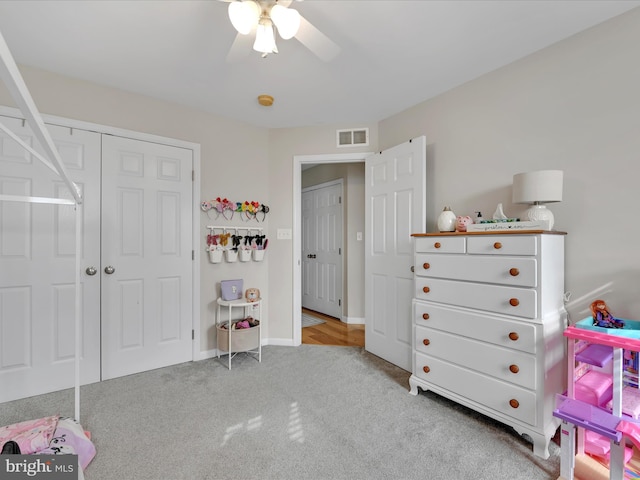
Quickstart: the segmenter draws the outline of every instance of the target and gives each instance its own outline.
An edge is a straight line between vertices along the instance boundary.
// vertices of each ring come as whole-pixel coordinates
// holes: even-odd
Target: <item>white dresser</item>
[[[534,453],[543,458],[549,458],[548,446],[559,425],[559,420],[553,416],[556,394],[563,392],[566,386],[566,343],[562,334],[568,324],[564,303],[564,234],[560,232],[529,232],[446,234],[415,234],[415,293],[413,303],[413,366],[410,380],[411,394],[416,395],[419,388],[437,393],[513,427],[518,433],[528,435],[533,442]]]

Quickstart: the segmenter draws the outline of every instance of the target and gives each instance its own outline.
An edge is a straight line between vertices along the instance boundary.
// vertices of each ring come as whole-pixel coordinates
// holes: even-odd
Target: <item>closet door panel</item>
[[[112,136],[105,136],[103,142],[102,263],[103,291],[102,326],[103,380],[192,360],[192,261],[191,257],[192,233],[191,217],[192,207],[192,150]],[[114,267],[111,274],[104,269],[109,266]]]
[[[2,201],[0,208],[0,402],[17,399],[72,387],[74,382],[75,326],[75,228],[76,214],[73,206]],[[82,242],[80,246],[83,270],[81,276],[81,382],[85,384],[100,380],[100,278],[86,275],[83,268],[90,266],[99,267],[100,138],[98,133],[47,125],[68,174],[82,192],[81,220]],[[2,131],[0,135],[0,194],[71,199],[71,194],[58,176]],[[36,151],[41,148],[26,125],[19,119],[0,117],[0,121]]]

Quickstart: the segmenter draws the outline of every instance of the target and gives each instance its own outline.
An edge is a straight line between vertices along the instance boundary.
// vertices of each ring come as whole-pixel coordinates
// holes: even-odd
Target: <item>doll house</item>
[[[564,335],[568,340],[568,387],[565,395],[558,395],[555,416],[561,419],[561,470],[559,480],[594,480],[640,478],[640,390],[638,386],[638,353],[640,349],[640,322],[626,320],[624,329],[594,327],[592,319],[588,318],[565,330]]]

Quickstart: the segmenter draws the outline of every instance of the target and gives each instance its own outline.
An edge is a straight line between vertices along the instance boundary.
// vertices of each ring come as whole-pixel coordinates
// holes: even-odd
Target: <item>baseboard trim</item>
[[[343,315],[342,320],[343,323],[352,324],[365,324],[365,318],[363,317],[344,317]]]
[[[293,339],[275,338],[266,339],[262,338],[262,346],[270,345],[279,346],[290,346],[294,347]],[[212,358],[216,358],[218,355],[218,349],[210,349],[212,350],[201,351],[193,361],[197,361],[206,360]],[[227,352],[224,352],[222,354],[226,356]]]
[[[268,338],[265,343],[264,338],[263,341],[263,345],[285,346],[296,346],[294,343],[293,339],[277,338]]]

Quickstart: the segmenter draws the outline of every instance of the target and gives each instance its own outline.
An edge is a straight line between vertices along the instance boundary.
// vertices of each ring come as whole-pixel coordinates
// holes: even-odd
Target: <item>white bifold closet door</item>
[[[191,150],[75,129],[47,125],[72,180],[78,184],[83,194],[81,288],[82,333],[81,382],[84,384],[192,360],[192,172],[193,154]],[[0,201],[0,402],[12,400],[72,387],[74,382],[75,214],[72,206],[59,206]],[[0,193],[13,195],[72,198],[61,180],[4,133],[0,133]],[[39,151],[37,142],[20,120],[0,117],[0,121]]]
[[[102,250],[102,321],[103,380],[192,360],[192,150],[112,136],[103,136]]]
[[[74,206],[67,206],[1,201],[0,206],[0,401],[7,401],[72,387],[74,383],[75,323],[75,215]],[[100,259],[100,137],[98,133],[53,126],[48,126],[70,178],[79,185],[84,201],[82,208],[82,255],[83,265],[98,265]],[[0,190],[1,194],[73,199],[60,178],[2,131],[0,137]],[[82,306],[81,382],[86,383],[100,381],[100,275],[90,276],[81,275]],[[36,151],[41,152],[38,142],[21,120],[0,116],[0,121]]]

